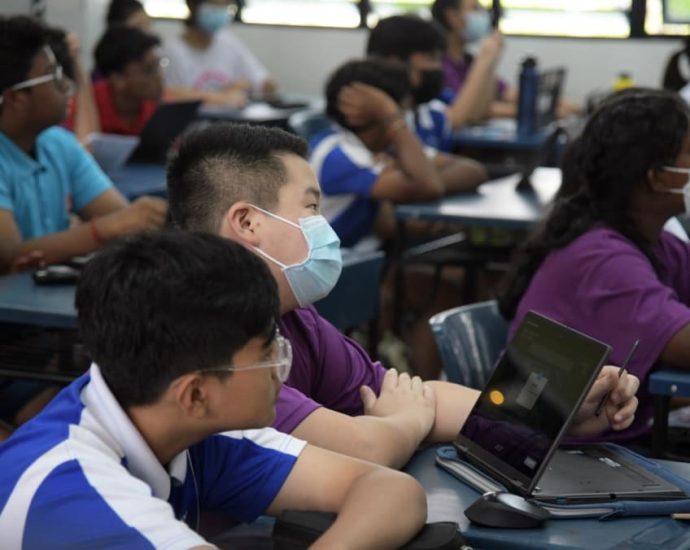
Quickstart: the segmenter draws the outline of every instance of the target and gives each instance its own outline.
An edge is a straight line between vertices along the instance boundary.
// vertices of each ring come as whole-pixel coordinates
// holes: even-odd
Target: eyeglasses
[[[198,372],[218,372],[222,371],[233,372],[263,368],[275,368],[277,376],[280,382],[283,383],[287,380],[291,370],[293,353],[290,342],[285,338],[278,334],[275,339],[276,350],[274,353],[276,359],[244,366],[231,366],[203,369]]]
[[[51,48],[47,45],[43,47],[43,51],[47,57],[53,72],[48,74],[32,78],[18,83],[8,88],[12,91],[16,91],[32,87],[49,82],[54,81],[59,88],[64,91],[70,91],[69,82],[63,72],[63,68],[58,62]],[[0,105],[4,98],[0,96]]]

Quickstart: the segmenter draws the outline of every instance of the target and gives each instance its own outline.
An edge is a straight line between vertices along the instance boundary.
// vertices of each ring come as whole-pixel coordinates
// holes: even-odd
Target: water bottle
[[[527,57],[522,61],[519,79],[518,112],[517,121],[517,133],[524,136],[533,134],[536,129],[536,106],[539,82],[539,76],[537,68],[537,60],[533,57]]]

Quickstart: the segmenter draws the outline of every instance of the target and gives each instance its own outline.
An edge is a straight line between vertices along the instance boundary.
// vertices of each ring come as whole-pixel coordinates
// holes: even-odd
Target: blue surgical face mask
[[[465,43],[473,43],[479,41],[488,35],[491,30],[491,19],[488,11],[482,9],[472,11],[467,14],[464,28],[462,32],[462,37]]]
[[[256,206],[252,205],[255,209],[264,213],[269,216],[301,230],[308,247],[307,257],[302,262],[291,265],[287,265],[272,257],[260,249],[255,247],[257,252],[281,268],[299,305],[305,307],[328,295],[337,282],[342,270],[342,258],[340,250],[340,241],[337,235],[323,216],[317,215],[301,218],[296,223]]]
[[[205,3],[199,5],[196,14],[196,23],[198,27],[208,34],[213,34],[224,27],[230,24],[232,20],[232,16],[227,7],[214,5]]]
[[[682,173],[687,175],[688,179],[683,187],[678,189],[668,189],[669,193],[677,194],[681,194],[684,196],[685,216],[690,218],[690,168],[668,167],[664,167],[663,170],[675,173]]]

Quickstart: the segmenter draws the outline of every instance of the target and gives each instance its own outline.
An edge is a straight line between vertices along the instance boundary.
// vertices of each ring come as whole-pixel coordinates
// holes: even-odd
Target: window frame
[[[679,39],[690,37],[690,33],[686,34],[648,34],[645,30],[645,23],[647,8],[647,0],[631,0],[630,21],[630,34],[626,37],[577,36],[557,35],[529,35],[504,33],[508,36],[528,37],[535,39],[548,39],[597,40],[613,40],[617,41],[629,39],[665,39],[677,41]],[[271,23],[267,24],[257,23],[247,23],[242,20],[242,13],[244,0],[236,0],[238,5],[235,21],[244,25],[260,27],[270,27],[302,29],[327,29],[341,31],[350,31],[368,28],[367,21],[373,10],[371,0],[351,0],[359,12],[360,20],[358,26],[345,28],[341,27],[301,25],[290,25]],[[180,19],[172,17],[157,17],[154,19],[165,21],[180,21]],[[492,0],[493,5],[500,4],[500,0]]]

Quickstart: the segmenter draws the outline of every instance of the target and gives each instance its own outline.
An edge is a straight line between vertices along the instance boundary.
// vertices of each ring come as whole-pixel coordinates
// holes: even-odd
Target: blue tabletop
[[[417,219],[463,223],[469,225],[522,229],[544,217],[548,204],[552,201],[560,186],[561,178],[560,169],[541,167],[535,170],[531,178],[533,191],[517,191],[516,187],[521,177],[520,173],[484,183],[479,187],[477,192],[454,195],[433,202],[400,204],[395,207],[396,218],[400,220]]]
[[[77,316],[74,304],[75,285],[36,286],[30,273],[20,273],[22,274],[4,276],[0,277],[0,322],[4,322],[31,325],[52,328],[65,328],[72,329],[77,327]]]
[[[415,455],[405,469],[422,484],[427,494],[428,508],[428,521],[456,521],[470,545],[483,549],[504,549],[509,548],[530,550],[543,548],[603,550],[662,549],[690,549],[690,524],[666,517],[626,518],[601,521],[594,519],[550,519],[543,528],[523,530],[484,528],[470,524],[463,511],[479,497],[478,493],[446,472],[435,466],[436,448],[430,448]],[[690,463],[665,463],[670,465],[675,473],[690,478]]]
[[[164,165],[154,164],[127,164],[111,173],[109,175],[118,190],[127,198],[131,200],[144,195],[152,195],[165,197],[167,195],[166,180],[166,170]]]

